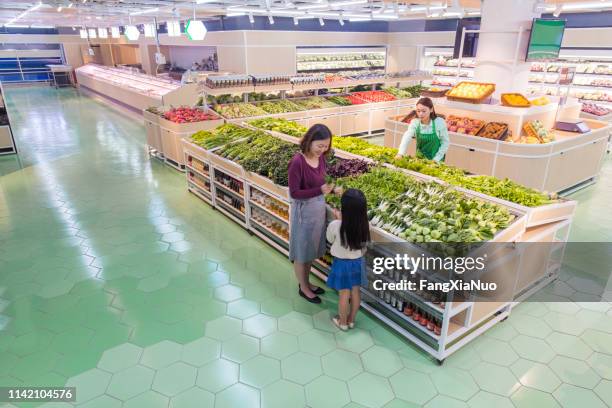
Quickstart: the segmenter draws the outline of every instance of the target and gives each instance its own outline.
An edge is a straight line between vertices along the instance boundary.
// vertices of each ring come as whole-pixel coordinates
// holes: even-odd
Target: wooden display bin
[[[190,123],[177,123],[167,120],[159,116],[159,124],[162,149],[167,163],[180,169],[184,166],[184,157],[181,140],[185,138],[189,137],[197,131],[213,129],[225,123],[222,118]]]
[[[15,149],[12,137],[11,130],[9,126],[0,126],[0,154],[4,154],[5,151],[9,153],[14,153]]]
[[[286,202],[289,202],[289,192],[288,187],[285,187],[277,185],[271,180],[268,178],[260,175],[256,173],[245,171],[245,178],[247,182],[262,189],[267,192]]]
[[[245,170],[238,164],[232,161],[226,159],[218,155],[214,154],[210,154],[209,157],[211,163],[214,167],[218,168],[222,171],[227,173],[237,178],[245,179]]]

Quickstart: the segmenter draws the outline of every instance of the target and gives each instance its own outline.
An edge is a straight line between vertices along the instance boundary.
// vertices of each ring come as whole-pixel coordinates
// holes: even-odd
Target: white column
[[[527,92],[530,63],[525,62],[526,50],[533,18],[539,17],[541,13],[534,13],[534,7],[536,0],[483,0],[481,4],[481,31],[518,31],[521,26],[523,30],[518,50],[516,66],[512,66],[517,46],[518,33],[481,33],[478,40],[476,61],[475,78],[481,82],[491,82],[496,84],[496,91],[494,96],[498,97],[500,93],[511,92],[519,92],[523,93]]]

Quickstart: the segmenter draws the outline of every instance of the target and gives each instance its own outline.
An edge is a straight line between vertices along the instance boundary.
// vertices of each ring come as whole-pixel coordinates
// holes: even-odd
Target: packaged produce
[[[550,103],[550,101],[546,96],[542,96],[531,100],[530,103],[533,105],[538,106],[542,106],[546,105]]]
[[[477,135],[479,136],[490,139],[503,140],[507,133],[508,128],[508,124],[497,122],[488,122]]]
[[[584,104],[583,102],[581,109],[582,111],[593,115],[600,116],[604,116],[610,113],[610,110],[602,106],[591,103],[585,102]]]
[[[484,121],[465,117],[461,117],[453,115],[449,115],[446,120],[447,126],[449,131],[464,134],[475,135],[481,130],[485,123]]]
[[[525,124],[523,128],[526,133],[527,137],[518,141],[521,143],[533,144],[542,143],[548,143],[554,140],[554,134],[545,128],[541,121],[535,120]]]
[[[506,106],[517,107],[527,107],[532,106],[530,102],[526,97],[519,93],[503,93],[501,97],[502,104]]]
[[[199,108],[183,107],[174,107],[163,113],[163,117],[167,120],[171,121],[175,123],[190,123],[203,121],[210,120],[215,120],[220,118],[216,114],[209,113],[204,110]]]
[[[213,109],[224,117],[229,119],[246,117],[257,116],[262,116],[267,114],[267,112],[251,104],[247,103],[235,103],[227,105],[216,105]]]
[[[491,95],[495,90],[495,85],[491,83],[481,83],[464,81],[456,85],[446,93],[447,98],[477,102]]]
[[[242,127],[232,124],[225,124],[212,130],[195,132],[191,137],[192,142],[197,145],[209,150],[228,143],[238,139],[246,137],[252,134],[252,131]]]

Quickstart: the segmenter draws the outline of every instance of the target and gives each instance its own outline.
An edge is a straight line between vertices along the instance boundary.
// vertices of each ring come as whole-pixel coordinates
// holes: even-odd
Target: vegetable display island
[[[140,112],[149,106],[193,104],[197,99],[197,84],[182,85],[176,81],[133,72],[124,69],[102,66],[94,64],[87,64],[75,70],[76,75],[79,85],[104,97]]]
[[[439,203],[456,203],[460,216],[456,222],[427,221],[432,228],[420,227],[413,231],[427,237],[436,236],[443,242],[451,242],[457,233],[468,242],[555,242],[559,244],[544,253],[522,253],[502,244],[493,254],[496,258],[507,259],[504,280],[509,292],[505,301],[481,302],[460,293],[417,294],[410,292],[375,290],[372,285],[376,278],[386,282],[396,282],[404,277],[393,272],[374,276],[371,269],[368,273],[369,284],[362,287],[364,308],[406,338],[441,361],[508,316],[514,304],[550,282],[557,275],[575,204],[561,200],[547,201],[540,206],[557,208],[556,218],[533,220],[538,207],[529,207],[447,184],[430,176],[375,162],[371,156],[384,160],[392,160],[393,154],[377,153],[377,149],[389,149],[369,144],[357,137],[335,138],[344,141],[335,148],[335,161],[352,160],[349,166],[333,165],[339,186],[362,188],[368,197],[371,218],[370,229],[374,241],[379,243],[406,244],[405,237],[413,230],[407,226],[399,228],[381,220],[393,215],[387,209],[390,204],[425,196],[429,197],[405,208],[444,213],[451,210],[436,207]],[[279,128],[267,118],[240,124],[229,123],[209,132],[196,134],[190,139],[182,139],[187,170],[186,178],[189,191],[282,253],[288,255],[290,223],[290,205],[287,186],[287,164],[298,148],[298,136],[303,129],[293,129],[292,135],[256,127]],[[329,257],[315,261],[314,273],[325,280],[329,269]],[[371,146],[364,156],[342,150],[342,146],[358,146],[360,142]],[[477,212],[485,218],[485,227],[472,230],[467,227]],[[331,200],[329,206],[338,205]]]
[[[464,169],[473,174],[491,175],[501,179],[507,178],[529,187],[543,191],[562,192],[579,187],[595,180],[601,168],[611,127],[609,123],[585,118],[584,122],[591,130],[585,133],[577,133],[550,129],[554,126],[558,106],[556,102],[541,106],[518,108],[481,104],[458,103],[439,98],[434,101],[437,112],[448,117],[450,145],[446,158],[446,164]],[[408,128],[402,117],[388,117],[385,128],[385,146],[398,147],[404,133]],[[580,104],[574,103],[562,107],[559,118],[570,121],[578,119],[580,112]],[[544,134],[526,134],[525,126],[535,123]],[[486,126],[476,135],[475,121],[492,124],[489,132]],[[415,143],[413,139],[408,152],[414,155]],[[460,125],[451,126],[449,120],[457,119]],[[496,129],[502,132],[495,134]]]

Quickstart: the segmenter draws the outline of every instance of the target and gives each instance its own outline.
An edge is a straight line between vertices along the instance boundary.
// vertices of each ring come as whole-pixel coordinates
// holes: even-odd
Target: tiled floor
[[[328,292],[322,306],[309,305],[298,297],[289,261],[186,192],[184,176],[145,156],[142,124],[72,90],[9,89],[7,95],[21,153],[19,160],[13,157],[0,158],[0,385],[70,385],[78,387],[78,406],[107,408],[206,407],[230,408],[437,407],[542,407],[587,408],[612,406],[612,306],[606,303],[527,303],[517,307],[509,319],[439,365],[362,313],[354,331],[339,334],[328,321],[337,297]],[[599,184],[575,195],[580,201],[573,238],[612,241],[612,165],[608,159]],[[48,404],[57,408],[72,405]]]

